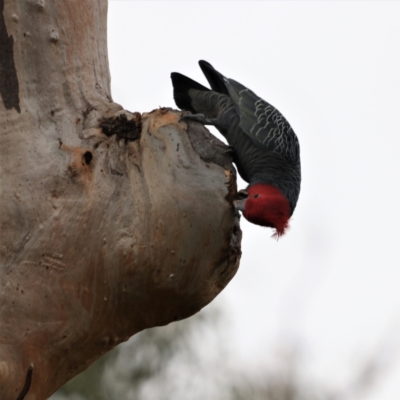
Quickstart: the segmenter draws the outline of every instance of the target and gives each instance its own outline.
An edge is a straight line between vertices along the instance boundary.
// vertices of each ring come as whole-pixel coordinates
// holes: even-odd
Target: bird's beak
[[[234,200],[233,203],[236,210],[240,210],[240,211],[244,212],[245,208],[245,204],[247,200],[247,198],[245,198],[238,200]]]
[[[247,200],[248,196],[248,194],[247,190],[240,190],[237,195],[237,200],[234,200],[233,203],[235,207],[236,210],[239,210],[243,212],[245,208],[245,204]]]

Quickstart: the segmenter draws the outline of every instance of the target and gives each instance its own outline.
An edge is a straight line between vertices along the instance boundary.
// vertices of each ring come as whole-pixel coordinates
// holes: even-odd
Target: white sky
[[[382,347],[392,361],[384,377],[367,400],[391,400],[400,398],[400,280],[400,123],[400,2],[318,2],[314,1],[254,2],[112,1],[109,5],[109,51],[113,99],[131,111],[147,112],[159,106],[175,107],[169,73],[176,70],[206,85],[197,61],[204,58],[225,75],[241,82],[280,110],[290,122],[300,140],[303,178],[301,195],[288,234],[278,242],[270,238],[272,231],[249,224],[242,217],[243,255],[239,273],[211,306],[223,308],[231,325],[225,338],[237,363],[252,368],[266,364],[278,340],[294,340],[302,346],[312,376],[333,384],[346,382],[359,365]]]

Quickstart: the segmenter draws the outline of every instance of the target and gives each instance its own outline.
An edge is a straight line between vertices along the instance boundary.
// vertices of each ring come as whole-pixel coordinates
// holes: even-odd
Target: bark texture
[[[236,272],[239,263],[241,233],[232,203],[236,190],[235,173],[225,147],[199,124],[179,122],[181,113],[164,108],[146,114],[130,113],[111,100],[106,38],[107,1],[89,0],[51,1],[46,0],[0,0],[0,192],[0,400],[38,400],[45,399],[104,353],[140,330],[188,317],[209,303],[226,285]]]

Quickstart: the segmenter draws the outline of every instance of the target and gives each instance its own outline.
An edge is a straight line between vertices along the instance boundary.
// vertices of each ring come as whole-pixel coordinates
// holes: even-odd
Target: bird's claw
[[[226,150],[222,153],[224,154],[228,154],[233,155],[235,151],[233,146],[226,146]]]

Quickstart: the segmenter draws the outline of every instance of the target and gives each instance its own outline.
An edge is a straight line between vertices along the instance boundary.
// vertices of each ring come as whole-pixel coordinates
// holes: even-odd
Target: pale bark
[[[239,263],[241,234],[232,204],[236,189],[235,175],[225,148],[200,125],[179,122],[181,113],[162,109],[141,116],[129,114],[111,100],[106,38],[107,1],[91,0],[48,1],[42,0],[5,0],[3,15],[0,15],[0,211],[0,400],[40,400],[45,398],[107,351],[140,330],[190,316],[210,302],[225,286],[236,272]],[[136,141],[129,135],[104,134],[100,126],[114,126],[103,121],[124,113],[134,129],[142,133]]]

